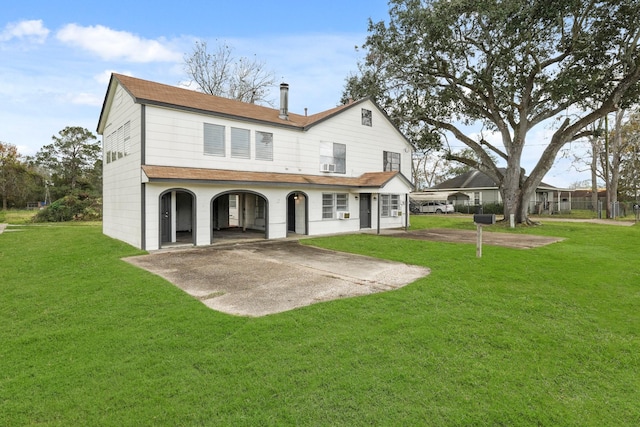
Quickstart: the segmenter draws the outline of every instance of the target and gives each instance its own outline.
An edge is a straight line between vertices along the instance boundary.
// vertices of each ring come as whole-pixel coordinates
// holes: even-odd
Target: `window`
[[[121,126],[117,131],[117,136],[116,141],[117,139],[116,145],[117,157],[118,159],[123,157],[124,145],[124,136],[123,127]]]
[[[123,150],[124,156],[130,155],[129,154],[129,148],[130,142],[129,144],[130,136],[130,123],[129,121],[124,124],[123,128],[124,140],[124,145]]]
[[[341,173],[346,173],[346,145],[344,144],[320,141],[320,157],[321,171],[324,164],[325,165],[334,165],[332,172]]]
[[[210,155],[221,156],[225,156],[225,126],[204,123],[204,154]]]
[[[112,141],[112,135],[110,134],[106,136],[105,141],[105,145],[104,149],[106,157],[106,163],[111,163],[111,159]]]
[[[337,217],[336,211],[348,211],[348,194],[344,193],[323,193],[322,206],[322,219],[332,219]]]
[[[372,111],[364,108],[360,111],[362,111],[362,125],[368,126],[371,127],[372,125]]]
[[[400,198],[398,194],[380,194],[381,208],[381,217],[387,217],[391,216],[391,210],[399,210],[399,202]]]
[[[105,147],[106,163],[110,163],[126,156],[129,154],[130,134],[130,121],[127,121],[125,124],[114,131],[105,138]]]
[[[474,205],[480,205],[481,203],[481,199],[480,192],[474,192]]]
[[[259,196],[255,196],[255,218],[258,219],[265,219],[266,217],[266,204],[265,199]]]
[[[256,160],[262,160],[273,161],[273,134],[266,132],[256,131],[255,140],[255,156]]]
[[[231,157],[238,158],[243,158],[250,159],[250,131],[247,129],[235,128],[231,127]]]
[[[391,152],[387,151],[383,151],[383,171],[400,171],[400,153]]]
[[[333,217],[333,194],[329,194],[323,193],[322,210],[322,218],[325,219],[332,219]]]

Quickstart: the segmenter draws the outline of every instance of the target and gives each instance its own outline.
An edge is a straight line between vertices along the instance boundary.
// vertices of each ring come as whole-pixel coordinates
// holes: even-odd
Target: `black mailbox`
[[[495,214],[474,214],[473,219],[474,223],[482,225],[490,225],[495,224]]]

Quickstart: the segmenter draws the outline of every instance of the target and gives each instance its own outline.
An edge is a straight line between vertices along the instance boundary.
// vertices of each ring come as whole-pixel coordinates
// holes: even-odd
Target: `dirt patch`
[[[543,246],[564,240],[563,238],[529,235],[495,232],[490,232],[483,230],[482,237],[483,245],[491,245],[522,249],[528,249]],[[475,244],[477,240],[477,231],[473,230],[445,229],[424,229],[414,231],[394,233],[391,237],[444,242],[461,243],[470,243]]]
[[[263,241],[223,247],[211,247],[170,251],[159,251],[148,255],[126,258],[125,261],[161,276],[201,301],[210,308],[230,314],[248,316],[261,316],[285,311],[319,302],[392,290],[406,285],[431,273],[427,268],[301,245],[295,241]]]

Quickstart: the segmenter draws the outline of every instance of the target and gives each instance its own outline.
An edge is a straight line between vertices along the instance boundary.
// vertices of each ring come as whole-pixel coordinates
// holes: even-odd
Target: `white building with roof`
[[[281,104],[278,110],[113,73],[107,90],[97,128],[103,142],[103,233],[148,251],[179,244],[200,246],[212,244],[229,232],[253,233],[266,239],[284,238],[290,235],[317,235],[373,229],[407,227],[408,196],[412,188],[411,171],[412,146],[377,105],[368,98],[310,116],[288,113],[288,85],[281,85]]]

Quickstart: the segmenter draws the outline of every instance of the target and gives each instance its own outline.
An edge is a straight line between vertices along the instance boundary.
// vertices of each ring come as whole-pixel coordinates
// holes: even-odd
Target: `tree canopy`
[[[92,190],[102,191],[100,182],[102,164],[101,159],[101,146],[94,134],[85,128],[74,126],[68,126],[52,137],[54,143],[43,146],[36,155],[35,162],[48,171],[58,191],[57,196],[61,197],[66,194],[69,190],[74,191],[80,183]]]
[[[418,136],[423,138],[435,131],[449,133],[474,151],[475,156],[467,157],[451,154],[450,158],[482,171],[498,183],[503,198],[505,215],[514,214],[519,223],[527,220],[528,201],[564,145],[586,135],[590,124],[609,113],[636,101],[640,90],[640,58],[638,17],[640,13],[640,3],[636,0],[568,0],[560,2],[541,0],[390,0],[389,21],[370,22],[369,35],[364,46],[366,59],[359,76],[351,77],[346,86],[363,90],[394,110],[390,114],[419,127]],[[544,123],[553,123],[554,130],[535,167],[525,175],[521,162],[528,132]],[[499,134],[502,146],[494,145],[483,139],[473,139],[465,133],[464,125],[478,124]],[[506,170],[501,170],[490,153],[507,163]]]
[[[184,69],[191,81],[195,83],[201,92],[209,94],[233,99],[248,103],[265,104],[271,104],[267,98],[270,89],[275,83],[274,73],[267,68],[265,63],[255,58],[240,57],[235,59],[232,54],[232,48],[225,44],[220,44],[211,52],[206,41],[196,41],[192,52],[184,56]]]

